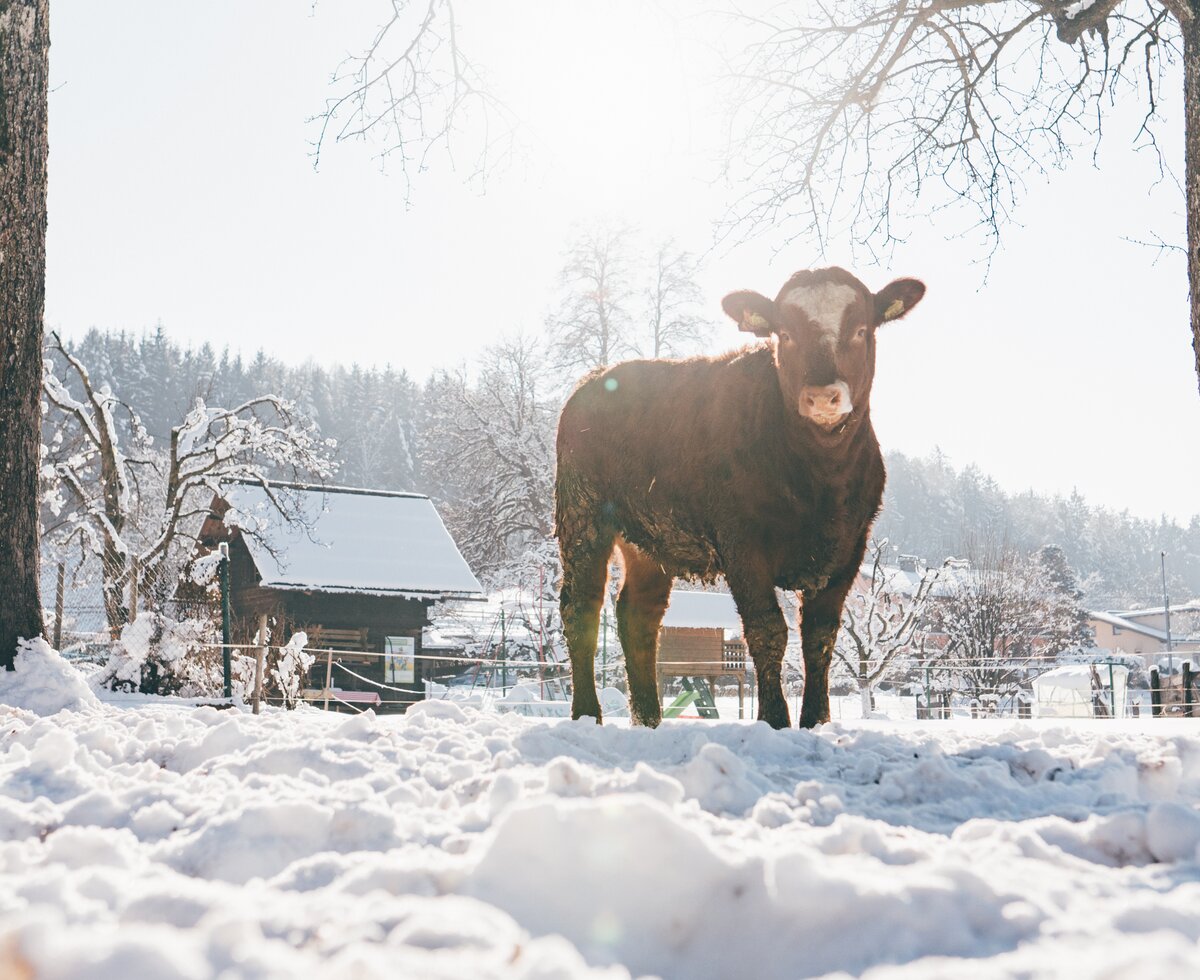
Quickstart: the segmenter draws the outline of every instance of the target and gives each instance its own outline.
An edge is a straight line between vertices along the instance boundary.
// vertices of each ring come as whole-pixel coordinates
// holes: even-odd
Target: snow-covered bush
[[[210,623],[200,620],[173,620],[161,614],[151,612],[140,615],[137,620],[124,626],[107,662],[98,674],[96,684],[110,690],[187,697],[217,697],[222,695],[224,683],[222,652]],[[232,690],[235,697],[245,698],[252,692],[254,675],[254,658],[235,653],[232,659]]]
[[[316,658],[305,649],[308,639],[305,632],[295,632],[286,645],[277,649],[277,653],[269,670],[269,675],[278,691],[284,705],[289,710],[294,709],[301,700],[309,670]]]

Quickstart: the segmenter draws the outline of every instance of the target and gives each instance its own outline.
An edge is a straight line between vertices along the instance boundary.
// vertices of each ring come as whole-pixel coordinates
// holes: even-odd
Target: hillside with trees
[[[261,351],[249,359],[227,350],[181,347],[160,327],[143,334],[91,331],[67,349],[90,369],[95,385],[109,384],[117,397],[136,408],[148,434],[161,446],[198,397],[210,405],[237,406],[270,391],[296,404],[319,428],[322,437],[336,440],[337,483],[426,493],[435,499],[472,565],[486,578],[503,578],[511,566],[542,550],[550,519],[554,427],[563,393],[552,385],[543,367],[550,355],[528,339],[505,340],[462,368],[417,380],[401,368],[309,363],[292,367]],[[958,467],[937,451],[923,459],[890,452],[886,502],[875,532],[900,554],[919,555],[934,565],[948,556],[966,556],[985,542],[998,542],[1030,556],[1046,544],[1057,545],[1077,574],[1088,604],[1112,608],[1161,602],[1159,553],[1167,551],[1170,594],[1178,602],[1200,594],[1200,514],[1184,525],[1168,518],[1153,520],[1089,503],[1080,490],[1067,497],[1005,490],[973,464]]]

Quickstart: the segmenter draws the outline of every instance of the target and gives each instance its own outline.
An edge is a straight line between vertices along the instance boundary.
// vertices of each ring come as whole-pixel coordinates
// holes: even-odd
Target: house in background
[[[744,699],[747,665],[747,649],[741,637],[742,625],[732,596],[724,593],[693,591],[674,589],[659,633],[658,670],[660,690],[664,679],[671,677],[715,679],[729,676],[737,681],[739,695],[739,717],[744,717]]]
[[[1095,646],[1101,649],[1142,656],[1166,651],[1167,642],[1165,606],[1130,610],[1096,611],[1088,612],[1089,624],[1095,631]],[[1176,653],[1200,652],[1200,632],[1196,631],[1197,617],[1200,613],[1200,603],[1192,602],[1170,607],[1172,619],[1171,644]]]
[[[200,547],[204,554],[227,542],[230,554],[230,605],[243,643],[255,632],[261,614],[277,623],[272,645],[285,643],[294,632],[305,631],[310,649],[338,651],[326,657],[319,654],[310,677],[311,687],[325,689],[327,670],[331,687],[346,693],[341,701],[369,703],[383,710],[403,711],[407,704],[424,696],[423,677],[439,664],[423,659],[422,633],[429,625],[429,607],[441,600],[483,600],[483,589],[463,558],[429,498],[418,494],[306,485],[237,483],[228,485],[215,497],[200,534]],[[285,521],[268,494],[278,497],[301,520]]]

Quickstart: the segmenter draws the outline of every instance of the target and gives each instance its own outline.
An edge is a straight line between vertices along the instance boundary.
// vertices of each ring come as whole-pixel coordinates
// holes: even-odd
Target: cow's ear
[[[921,281],[909,278],[901,278],[893,281],[875,296],[875,309],[877,321],[881,323],[903,317],[921,300],[927,288]]]
[[[766,337],[778,329],[778,313],[774,302],[754,291],[738,291],[729,294],[722,299],[722,307],[731,318],[739,324],[739,329],[753,334],[759,337]]]

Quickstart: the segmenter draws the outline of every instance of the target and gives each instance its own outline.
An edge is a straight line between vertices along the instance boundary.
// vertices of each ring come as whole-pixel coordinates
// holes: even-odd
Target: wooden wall
[[[387,636],[414,636],[416,654],[421,656],[421,632],[427,624],[431,600],[365,594],[277,589],[262,586],[249,551],[237,533],[230,540],[231,608],[236,642],[248,642],[262,613],[277,619],[277,641],[284,644],[297,630],[309,633],[311,647],[320,643],[313,635],[316,625],[331,629],[367,629],[367,651],[382,654]],[[346,690],[376,691],[384,701],[406,701],[405,705],[385,704],[376,711],[397,712],[416,700],[375,686],[385,683],[383,657],[357,657],[348,652],[343,658],[335,654],[333,660],[345,659],[347,667],[369,681],[357,679],[338,667],[333,667],[332,686]],[[425,676],[446,671],[444,665],[417,659],[413,684],[388,684],[423,695]],[[318,653],[310,674],[311,687],[324,688],[327,657]]]
[[[690,675],[696,673],[724,672],[723,650],[724,642],[724,631],[718,628],[708,629],[693,629],[674,627],[665,627],[660,630],[658,660],[663,674]]]

